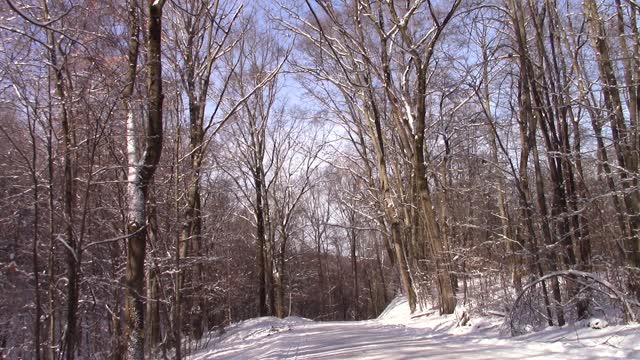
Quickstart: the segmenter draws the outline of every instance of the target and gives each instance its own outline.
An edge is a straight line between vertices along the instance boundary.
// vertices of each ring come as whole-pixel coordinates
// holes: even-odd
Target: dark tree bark
[[[64,235],[68,282],[67,286],[66,329],[62,350],[67,360],[74,359],[77,346],[77,320],[79,291],[78,280],[78,259],[79,255],[73,228],[73,167],[72,156],[73,146],[65,84],[65,70],[58,60],[57,45],[53,28],[47,28],[47,42],[49,53],[49,60],[54,72],[53,78],[55,91],[60,101],[60,119],[62,130],[62,140],[64,152],[63,161],[63,205]],[[42,1],[43,18],[49,19],[50,15],[47,1]]]
[[[596,54],[605,107],[611,130],[614,148],[618,164],[620,168],[619,175],[624,193],[623,198],[625,206],[627,222],[630,230],[630,235],[625,242],[625,252],[627,261],[631,269],[629,276],[629,288],[634,294],[636,298],[640,299],[640,274],[637,269],[640,268],[640,194],[637,189],[637,178],[634,174],[638,172],[638,159],[637,150],[633,147],[635,135],[626,123],[621,99],[620,90],[616,76],[605,27],[600,17],[595,0],[586,0],[584,4],[585,14],[590,30],[591,38]]]
[[[124,94],[124,102],[127,113],[127,135],[129,167],[128,172],[128,194],[129,206],[127,214],[127,243],[126,290],[127,345],[128,358],[137,360],[144,359],[145,340],[144,331],[145,298],[144,285],[147,229],[145,209],[150,183],[159,161],[162,149],[162,134],[163,130],[162,113],[163,94],[162,90],[161,49],[162,9],[164,4],[164,0],[149,0],[148,5],[149,16],[147,23],[147,74],[148,78],[147,89],[147,100],[148,114],[146,130],[145,149],[138,160],[135,132],[135,112],[130,103],[136,76],[138,49],[138,25],[137,6],[133,0],[129,6],[129,43],[127,87]]]

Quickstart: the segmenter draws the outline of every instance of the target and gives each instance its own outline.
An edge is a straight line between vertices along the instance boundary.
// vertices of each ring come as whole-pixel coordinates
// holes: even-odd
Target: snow
[[[636,324],[624,326],[609,326],[603,329],[592,329],[587,322],[561,328],[551,328],[517,337],[500,336],[501,318],[471,316],[466,326],[456,326],[459,322],[455,315],[439,316],[435,310],[427,309],[411,314],[406,299],[398,296],[377,319],[364,321],[338,322],[317,322],[297,317],[281,319],[270,317],[256,318],[229,326],[222,335],[215,335],[204,348],[193,353],[189,360],[222,359],[434,359],[573,359],[640,359],[640,326]],[[458,315],[464,310],[459,308]]]

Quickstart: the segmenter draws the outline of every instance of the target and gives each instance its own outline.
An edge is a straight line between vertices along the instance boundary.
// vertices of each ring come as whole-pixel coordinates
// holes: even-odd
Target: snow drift
[[[397,296],[376,320],[341,322],[317,322],[297,317],[281,319],[270,317],[252,319],[231,325],[221,334],[211,334],[211,338],[189,357],[190,360],[219,359],[441,359],[521,359],[525,358],[546,359],[640,359],[640,325],[612,326],[602,329],[594,329],[583,323],[573,326],[554,328],[513,338],[498,335],[502,318],[470,316],[465,326],[459,326],[460,320],[454,315],[439,316],[435,311],[427,309],[411,314],[406,299]]]

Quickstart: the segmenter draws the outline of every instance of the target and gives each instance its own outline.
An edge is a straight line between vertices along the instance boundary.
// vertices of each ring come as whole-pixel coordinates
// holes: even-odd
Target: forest
[[[0,5],[0,359],[104,359],[185,358],[204,335],[238,321],[261,316],[299,316],[319,321],[375,319],[398,294],[405,295],[412,312],[434,303],[439,314],[452,314],[461,304],[478,311],[497,297],[515,335],[530,326],[561,326],[604,313],[623,324],[640,316],[640,3],[635,0],[146,0],[1,0]]]

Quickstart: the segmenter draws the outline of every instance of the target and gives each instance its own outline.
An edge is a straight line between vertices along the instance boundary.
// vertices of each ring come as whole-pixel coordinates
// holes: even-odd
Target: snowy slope
[[[279,319],[271,317],[252,319],[230,326],[224,334],[211,340],[207,347],[192,355],[189,360],[220,359],[426,359],[579,359],[640,359],[640,326],[614,326],[599,330],[572,327],[556,328],[515,338],[501,337],[498,333],[499,318],[471,318],[469,326],[457,327],[455,316],[438,316],[429,311],[411,316],[405,298],[396,298],[378,319],[358,322],[317,322],[300,318]]]

